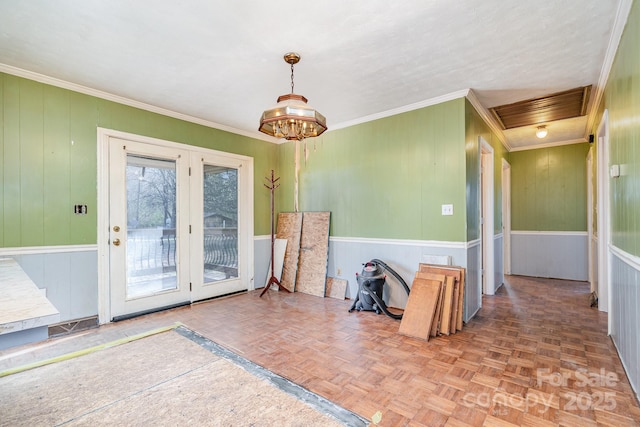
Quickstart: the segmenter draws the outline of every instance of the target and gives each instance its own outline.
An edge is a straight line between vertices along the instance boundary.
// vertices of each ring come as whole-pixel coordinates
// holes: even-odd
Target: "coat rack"
[[[262,297],[270,288],[274,284],[278,285],[279,289],[290,292],[287,288],[280,286],[280,281],[275,277],[274,270],[275,266],[274,253],[275,239],[274,196],[274,192],[279,186],[278,182],[280,177],[274,179],[274,170],[271,170],[271,177],[265,177],[265,179],[269,185],[263,184],[266,188],[270,190],[271,225],[271,270],[270,277],[263,291],[261,292],[260,297]]]

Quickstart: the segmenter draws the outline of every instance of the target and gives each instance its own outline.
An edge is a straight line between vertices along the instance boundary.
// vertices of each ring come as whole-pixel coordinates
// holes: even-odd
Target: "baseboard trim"
[[[48,246],[24,247],[10,247],[0,248],[0,256],[10,256],[31,255],[78,252],[97,252],[97,244],[89,244],[85,245],[70,245]]]

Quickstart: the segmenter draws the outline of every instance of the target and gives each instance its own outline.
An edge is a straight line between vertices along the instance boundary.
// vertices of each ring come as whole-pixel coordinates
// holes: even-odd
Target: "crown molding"
[[[468,89],[468,93],[466,96],[469,101],[479,114],[485,122],[491,129],[496,135],[507,151],[512,151],[512,148],[508,142],[501,128],[498,124],[493,116],[489,112],[480,102],[475,93],[472,89]]]
[[[604,91],[613,65],[623,32],[627,22],[630,12],[632,6],[633,0],[621,0],[617,12],[612,29],[611,36],[605,53],[605,57],[597,84],[589,108],[587,124],[585,131],[585,139],[586,141],[593,128],[596,119],[598,108],[604,95]]]
[[[403,106],[396,108],[373,114],[347,121],[331,125],[330,129],[326,132],[345,128],[364,123],[373,121],[407,112],[438,104],[467,96],[468,92],[468,88],[464,90],[458,91]]]
[[[277,138],[270,137],[259,132],[249,132],[229,126],[225,125],[166,109],[117,95],[84,86],[38,73],[22,69],[5,64],[0,63],[0,71],[5,73],[61,88],[125,105],[170,117],[201,125],[223,131],[264,141],[274,143],[278,142]]]

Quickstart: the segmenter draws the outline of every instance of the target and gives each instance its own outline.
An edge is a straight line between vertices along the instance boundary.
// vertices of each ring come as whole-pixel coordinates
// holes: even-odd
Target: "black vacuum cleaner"
[[[397,273],[381,260],[373,259],[365,264],[360,275],[356,274],[358,286],[358,292],[349,312],[354,310],[363,311],[374,311],[379,315],[382,311],[388,316],[395,319],[402,319],[402,314],[394,314],[389,311],[383,299],[383,292],[386,279],[384,271],[388,272],[396,278],[404,288],[408,296],[410,290],[405,281]]]

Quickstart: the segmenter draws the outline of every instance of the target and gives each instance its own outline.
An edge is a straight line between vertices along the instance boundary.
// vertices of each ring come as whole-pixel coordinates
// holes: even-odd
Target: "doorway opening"
[[[484,294],[489,295],[495,295],[494,230],[494,152],[492,147],[484,138],[480,137],[480,186],[481,190],[480,199],[480,225],[482,245],[482,289]]]
[[[511,173],[510,164],[504,159],[502,159],[502,219],[503,241],[503,270],[504,274],[511,274]]]
[[[588,280],[590,284],[590,292],[598,293],[598,242],[594,222],[597,217],[597,213],[595,189],[593,169],[594,165],[594,147],[591,147],[587,155],[586,163],[587,173],[587,218],[588,240]]]

